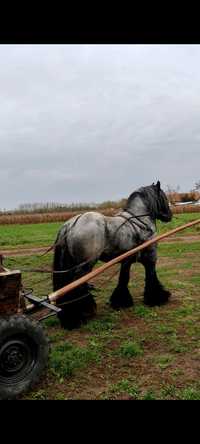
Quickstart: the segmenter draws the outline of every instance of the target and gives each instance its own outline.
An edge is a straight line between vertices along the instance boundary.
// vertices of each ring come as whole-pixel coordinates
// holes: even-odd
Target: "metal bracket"
[[[32,295],[33,294],[28,293],[24,293],[23,296],[27,299],[34,305],[37,307],[41,307],[41,306],[49,309],[54,312],[58,313],[63,310],[62,309],[48,302],[48,298],[46,298],[42,299]]]

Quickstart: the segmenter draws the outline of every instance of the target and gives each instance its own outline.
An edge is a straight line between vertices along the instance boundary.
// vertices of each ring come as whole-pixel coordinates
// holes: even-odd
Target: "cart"
[[[32,319],[26,312],[26,306],[25,299],[31,295],[25,294],[22,289],[21,272],[18,270],[11,271],[3,267],[1,258],[0,263],[0,399],[12,399],[17,397],[31,388],[40,380],[47,365],[49,352],[49,341],[42,326],[39,322]],[[35,308],[38,309],[43,302],[38,303],[34,297]],[[60,310],[52,306],[53,310]]]

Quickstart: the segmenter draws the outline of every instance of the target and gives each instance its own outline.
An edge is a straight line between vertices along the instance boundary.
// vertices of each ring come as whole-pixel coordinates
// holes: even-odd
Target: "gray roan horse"
[[[91,270],[98,260],[106,262],[151,238],[156,234],[156,218],[166,223],[172,219],[172,215],[167,198],[158,180],[157,184],[139,188],[130,195],[124,209],[114,216],[109,217],[93,211],[86,212],[73,217],[64,224],[59,231],[54,245],[53,278],[53,288],[56,290],[79,278]],[[70,329],[77,326],[96,313],[96,304],[90,291],[92,286],[87,283],[69,293],[59,302],[71,301],[75,299],[80,299],[67,305],[63,305],[63,310],[59,316],[62,326]],[[158,280],[156,272],[156,262],[157,258],[156,243],[138,254],[137,261],[143,264],[145,271],[144,303],[149,306],[160,305],[168,301],[170,294]],[[117,309],[129,307],[134,303],[128,289],[129,276],[131,264],[136,261],[135,255],[121,263],[121,268],[118,283],[111,296],[110,303],[112,308]]]

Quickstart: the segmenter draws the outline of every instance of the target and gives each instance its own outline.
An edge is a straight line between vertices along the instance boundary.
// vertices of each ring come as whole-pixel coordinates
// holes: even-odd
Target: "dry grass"
[[[76,215],[90,210],[89,208],[88,210],[70,211],[42,213],[18,214],[0,214],[0,225],[31,224],[35,224],[53,222],[64,222]],[[200,213],[200,205],[186,205],[182,206],[171,206],[173,214],[194,213]],[[91,211],[97,211],[107,216],[112,216],[118,212],[119,212],[121,208],[107,208],[101,209],[97,208],[97,209]]]
[[[4,225],[11,224],[13,225],[18,224],[32,224],[54,222],[64,222],[76,215],[87,211],[85,210],[83,211],[64,212],[38,213],[27,214],[7,215],[0,215],[0,225]],[[99,212],[105,215],[111,216],[115,214],[118,210],[114,209],[110,208],[112,209],[96,210]]]
[[[190,213],[199,213],[200,211],[200,205],[184,205],[182,206],[173,206],[172,209],[173,214],[177,214]]]

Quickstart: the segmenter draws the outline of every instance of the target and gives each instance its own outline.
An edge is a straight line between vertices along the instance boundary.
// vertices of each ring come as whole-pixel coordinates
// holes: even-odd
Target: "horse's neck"
[[[131,203],[130,202],[126,210],[129,210],[136,215],[139,216],[143,214],[148,214],[149,212],[149,211],[143,200],[139,197],[141,196],[136,196]]]
[[[131,210],[129,211],[133,214],[131,215],[142,216],[141,220],[146,226],[149,231],[150,229],[151,234],[155,234],[156,230],[156,222],[152,217],[150,213],[149,209],[142,199],[141,200],[140,196],[136,196],[130,204],[128,205],[127,210]]]

